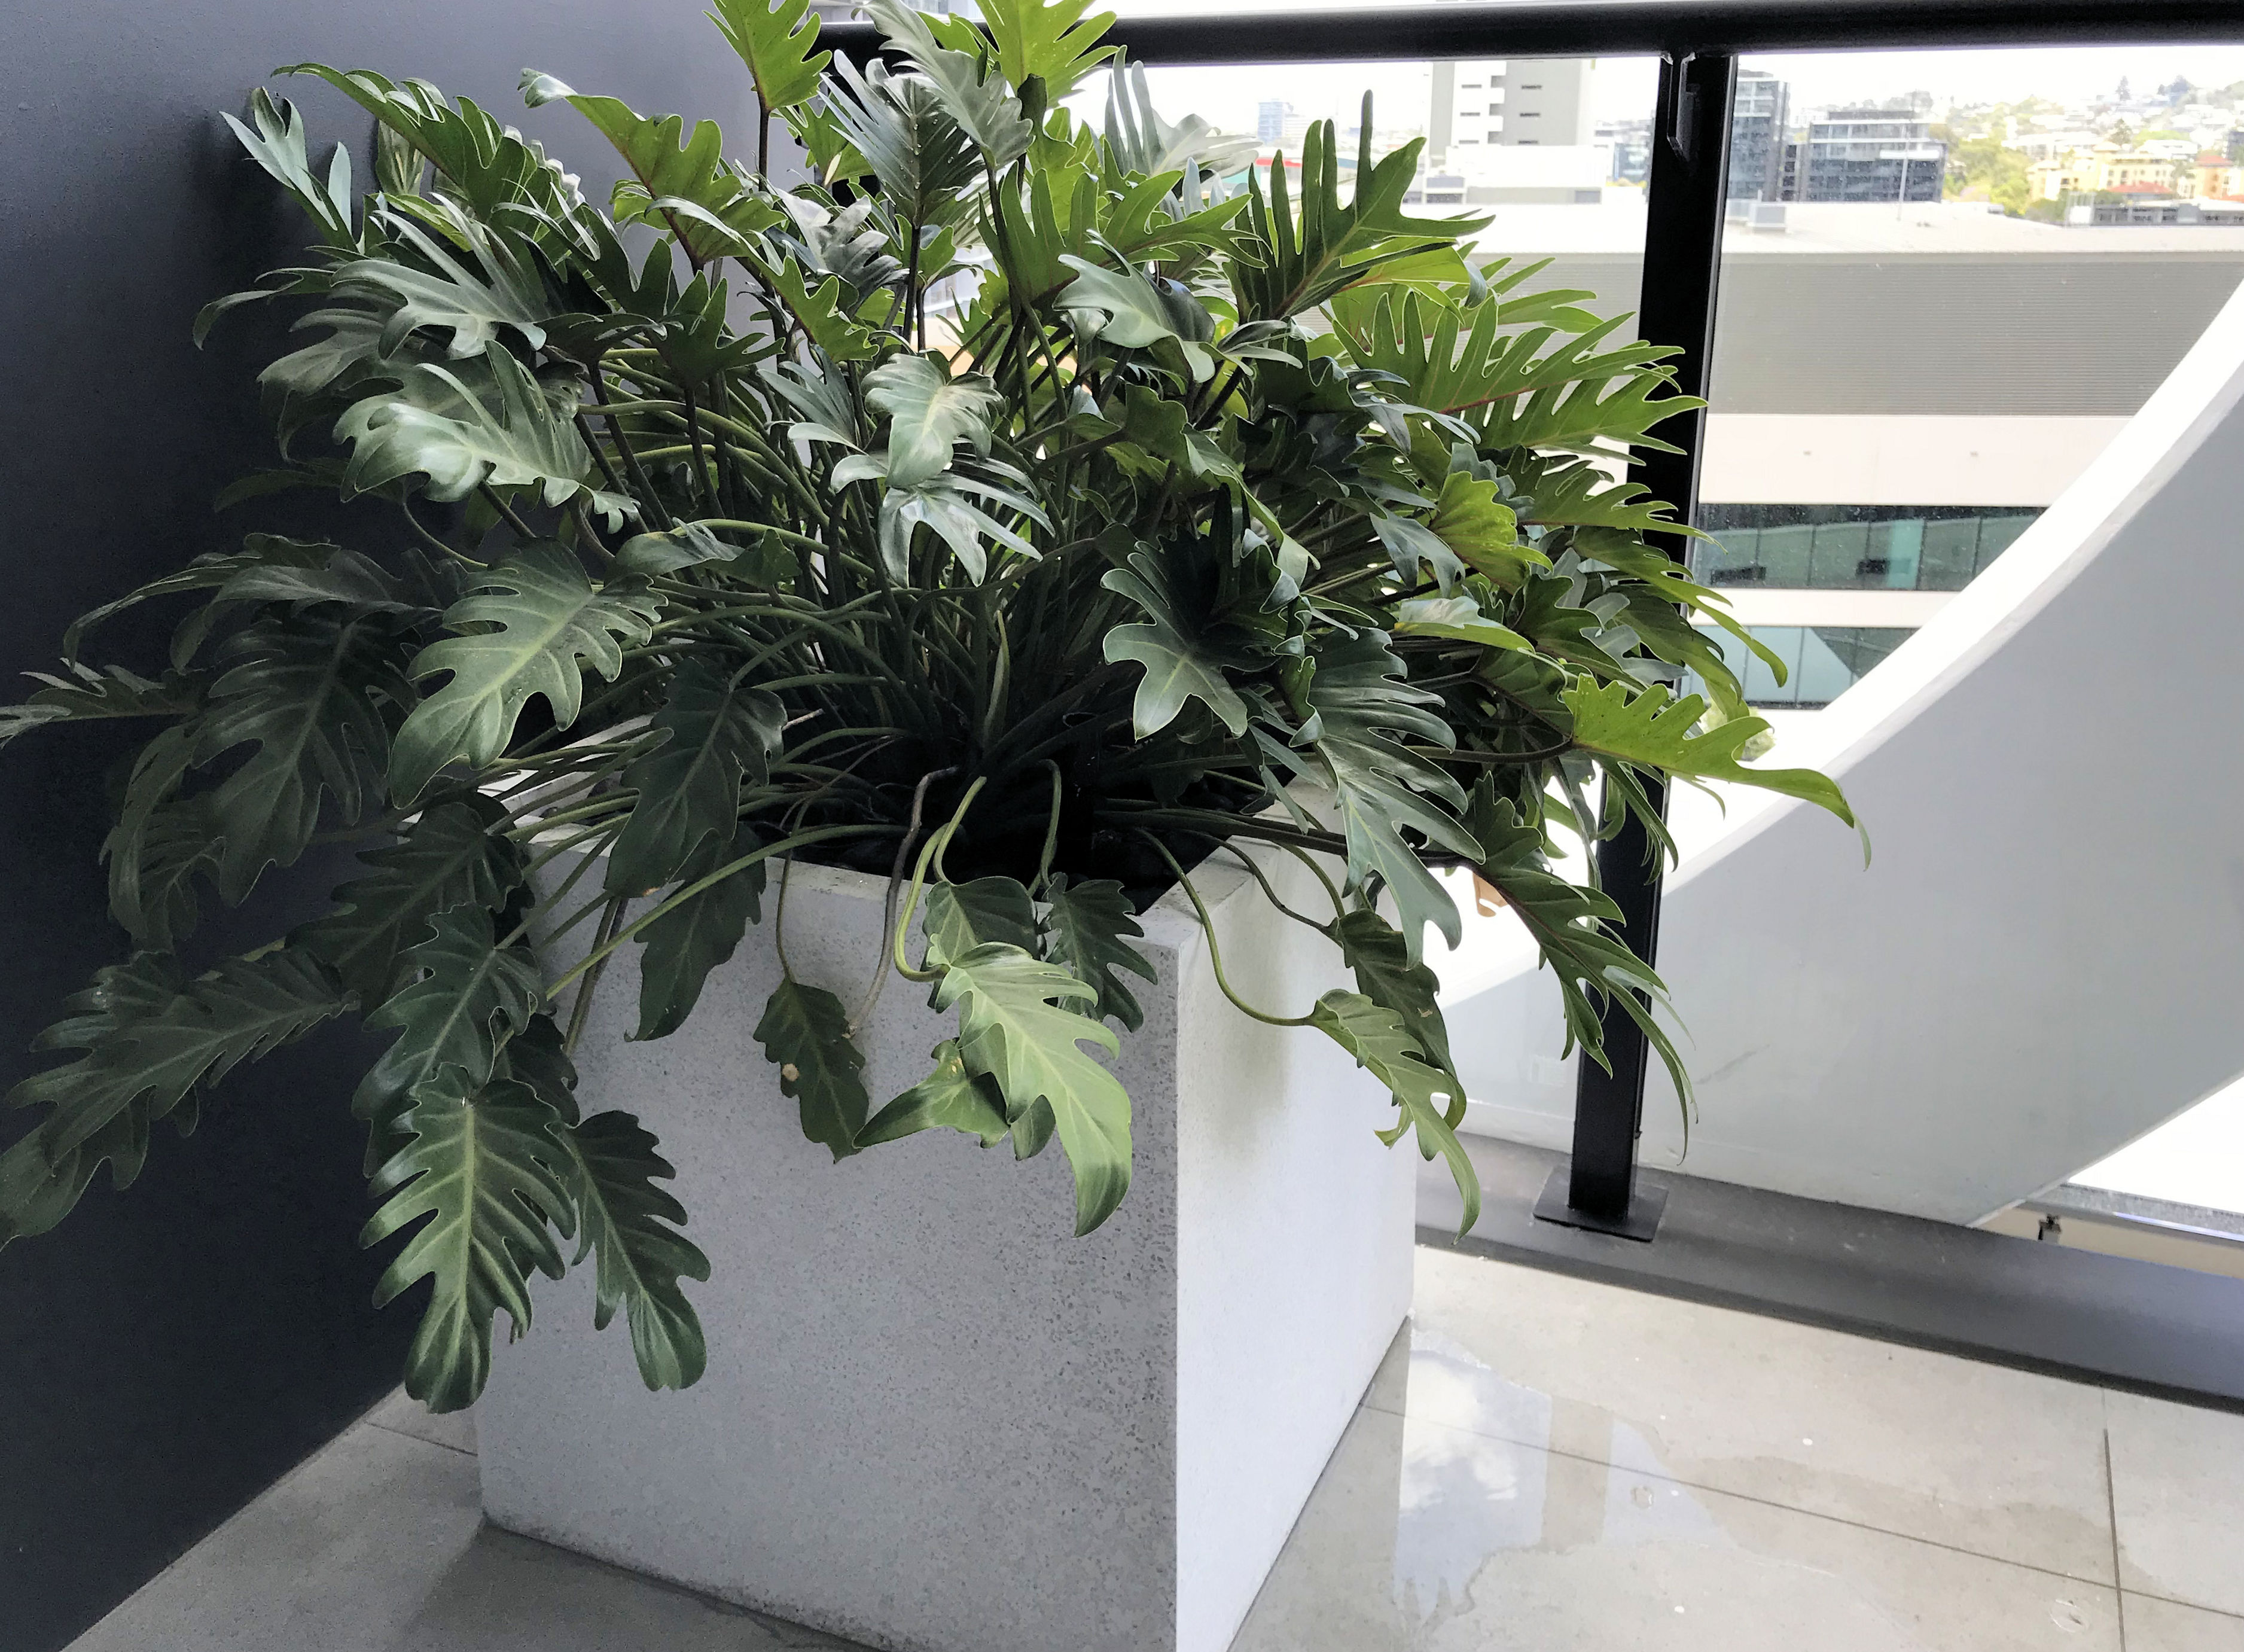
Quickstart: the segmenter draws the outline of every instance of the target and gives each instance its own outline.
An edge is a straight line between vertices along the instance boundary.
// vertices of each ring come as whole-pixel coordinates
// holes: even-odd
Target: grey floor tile
[[[477,1450],[474,1409],[438,1415],[412,1398],[402,1388],[394,1391],[361,1419],[365,1423],[469,1453]]]
[[[1409,1414],[1602,1461],[1644,1466],[1685,1482],[2096,1581],[2116,1582],[2103,1457],[2104,1393],[2092,1386],[1434,1249],[1420,1249],[1405,1409]]]
[[[556,1548],[486,1527],[436,1583],[422,1608],[391,1642],[394,1652],[780,1652],[780,1649],[855,1652],[847,1642],[727,1608]]]
[[[353,1427],[237,1515],[75,1642],[70,1652],[385,1652],[436,1585],[469,1548],[481,1521],[477,1463],[469,1455],[362,1424]]]
[[[2119,1652],[2116,1594],[2105,1588],[1828,1519],[1369,1408],[1359,1413],[1250,1615],[1233,1652],[1602,1652],[1616,1648],[1694,1652]]]
[[[2244,1417],[2117,1392],[2107,1397],[2112,1495],[2124,1587],[2198,1606],[2244,1615]]]
[[[2244,1618],[2173,1602],[2130,1592],[2123,1597],[2126,1652],[2244,1652]]]

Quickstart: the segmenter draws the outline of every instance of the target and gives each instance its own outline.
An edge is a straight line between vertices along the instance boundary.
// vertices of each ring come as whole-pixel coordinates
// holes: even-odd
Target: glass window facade
[[[1780,686],[1771,667],[1734,636],[1709,627],[1706,634],[1721,648],[1727,663],[1742,681],[1748,703],[1757,707],[1805,710],[1824,708],[1887,657],[1913,631],[1907,627],[1754,626],[1751,633],[1784,661],[1787,680]],[[1684,693],[1705,693],[1695,674],[1686,674]]]
[[[1699,511],[1700,525],[1713,536],[1693,551],[1693,571],[1705,584],[1797,588],[1958,591],[1994,560],[2041,514],[2038,509],[1897,505],[1706,504]]]

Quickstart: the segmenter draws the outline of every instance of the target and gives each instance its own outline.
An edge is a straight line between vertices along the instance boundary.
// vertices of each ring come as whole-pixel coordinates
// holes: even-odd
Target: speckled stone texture
[[[709,1374],[686,1394],[645,1392],[620,1324],[593,1333],[590,1268],[541,1291],[535,1328],[501,1354],[478,1417],[485,1510],[495,1523],[891,1652],[1223,1652],[1409,1307],[1413,1153],[1383,1149],[1371,1132],[1392,1115],[1383,1093],[1323,1039],[1251,1022],[1220,999],[1190,911],[1173,895],[1144,919],[1159,984],[1131,983],[1147,1014],[1113,1065],[1133,1097],[1134,1184],[1118,1214],[1086,1239],[1071,1236],[1071,1182],[1058,1141],[1031,1161],[936,1131],[838,1162],[808,1142],[752,1033],[779,973],[767,918],[710,983],[690,1025],[666,1040],[633,1044],[636,947],[609,969],[578,1057],[585,1108],[628,1107],[659,1134],[714,1276],[691,1291],[710,1337]],[[1235,864],[1216,861],[1194,875],[1214,914],[1228,975],[1254,1002],[1297,1013],[1343,973],[1328,944],[1273,912]],[[882,883],[860,875],[804,866],[791,879],[784,932],[796,976],[858,1004],[880,951]],[[875,1107],[922,1077],[947,1026],[913,985],[892,978],[862,1039]],[[1298,909],[1323,898],[1303,867],[1281,855],[1264,864]]]

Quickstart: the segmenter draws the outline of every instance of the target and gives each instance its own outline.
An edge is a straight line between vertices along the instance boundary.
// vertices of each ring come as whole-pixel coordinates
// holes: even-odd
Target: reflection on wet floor
[[[1443,1416],[1473,1419],[1464,1428],[1404,1418],[1396,1502],[1393,1599],[1409,1622],[1427,1627],[1472,1608],[1472,1581],[1499,1553],[1680,1540],[1719,1544],[1731,1541],[1700,1501],[1667,1475],[1640,1432],[1605,1417],[1610,1444],[1602,1463],[1551,1454],[1552,1397],[1505,1379],[1439,1333],[1409,1330],[1409,1391],[1414,1401],[1425,1395]]]
[[[1233,1652],[1544,1652],[1639,1646],[1683,1652],[2121,1652],[2115,1555],[2105,1452],[2106,1398],[2096,1389],[1437,1252],[1421,1252],[1416,1317],[1372,1386],[1241,1631]],[[2126,1652],[2244,1652],[2244,1619],[2134,1596]]]

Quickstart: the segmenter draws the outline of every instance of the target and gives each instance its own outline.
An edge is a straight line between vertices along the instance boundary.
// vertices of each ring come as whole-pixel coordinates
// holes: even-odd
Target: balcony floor
[[[1420,1249],[1415,1318],[1370,1388],[1236,1643],[1234,1652],[1550,1652],[1593,1648],[1842,1652],[2244,1652],[2244,1418],[1437,1249]],[[480,1525],[471,1426],[422,1413],[400,1397],[384,1404],[76,1642],[75,1652],[747,1652],[843,1646]]]

